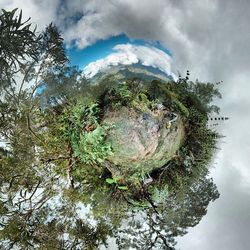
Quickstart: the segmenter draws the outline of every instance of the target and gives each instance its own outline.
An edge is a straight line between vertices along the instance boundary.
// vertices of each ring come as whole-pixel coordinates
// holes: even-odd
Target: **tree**
[[[135,213],[126,220],[120,230],[117,230],[116,235],[119,249],[126,249],[130,247],[137,249],[164,249],[173,250],[176,243],[175,237],[185,235],[188,228],[193,227],[198,224],[203,217],[207,213],[207,208],[210,202],[215,200],[220,196],[215,185],[212,180],[204,176],[192,181],[188,186],[179,188],[179,190],[174,193],[170,193],[162,202],[157,204],[156,212],[153,208],[146,209],[143,211]]]
[[[29,23],[29,19],[25,21],[22,20],[22,12],[21,10],[17,16],[15,16],[17,13],[17,9],[10,11],[6,11],[2,9],[0,13],[0,66],[1,86],[3,86],[4,80],[16,70],[24,65],[28,57],[34,60],[37,60],[38,38],[35,33],[35,29],[31,30],[31,24]]]

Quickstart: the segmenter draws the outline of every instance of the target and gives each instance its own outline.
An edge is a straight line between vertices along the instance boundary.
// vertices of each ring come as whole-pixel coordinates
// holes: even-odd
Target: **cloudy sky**
[[[181,250],[207,250],[218,249],[233,250],[237,249],[241,250],[250,249],[250,152],[250,88],[249,84],[250,74],[250,34],[249,30],[250,16],[250,0],[244,0],[188,0],[143,0],[139,1],[129,0],[40,0],[0,0],[0,8],[11,9],[17,7],[23,9],[24,16],[31,17],[40,30],[51,21],[57,24],[61,31],[69,49],[74,55],[74,48],[91,50],[91,46],[102,39],[112,41],[111,37],[124,36],[132,40],[142,39],[150,44],[157,41],[171,52],[171,58],[166,52],[164,61],[156,66],[165,65],[165,69],[175,72],[178,70],[184,73],[188,69],[191,73],[191,77],[206,81],[224,81],[220,86],[224,99],[220,102],[222,114],[231,118],[220,130],[225,136],[220,145],[221,149],[215,158],[215,163],[211,173],[218,187],[221,197],[209,206],[207,216],[205,216],[197,227],[190,229],[190,233],[180,239],[178,245]],[[156,48],[139,44],[129,47],[121,38],[120,46],[116,47],[113,52],[118,54],[121,59],[125,54],[129,54],[131,60],[146,60],[145,55],[152,53],[157,59],[160,48]],[[94,57],[93,61],[102,60],[101,64],[114,60],[99,47],[102,58]],[[109,43],[110,49],[116,44]],[[156,60],[149,63],[154,65]],[[138,52],[132,53],[136,48]]]
[[[114,46],[110,54],[102,58],[88,64],[84,68],[84,74],[88,77],[92,77],[97,73],[111,66],[116,66],[120,64],[127,65],[135,64],[140,63],[145,66],[151,66],[155,68],[159,69],[169,75],[174,75],[171,71],[171,57],[163,51],[159,49],[152,46],[146,45],[137,45],[129,43],[130,44],[119,44]]]

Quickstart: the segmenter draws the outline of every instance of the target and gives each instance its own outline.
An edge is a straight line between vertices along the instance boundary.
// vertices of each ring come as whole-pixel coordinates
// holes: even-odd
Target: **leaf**
[[[118,189],[123,190],[128,190],[128,187],[126,186],[118,186]]]
[[[108,184],[112,184],[116,183],[116,180],[109,178],[107,178],[106,181]]]
[[[118,176],[113,178],[116,184],[120,179],[121,181],[121,177]]]

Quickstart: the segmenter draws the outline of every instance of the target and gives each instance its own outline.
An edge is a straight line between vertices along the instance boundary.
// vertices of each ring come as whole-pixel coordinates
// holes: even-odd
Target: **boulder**
[[[161,105],[153,111],[149,110],[145,112],[124,106],[118,110],[107,110],[103,119],[103,123],[113,125],[112,129],[110,129],[107,139],[111,144],[113,149],[114,154],[108,158],[109,168],[114,176],[127,176],[139,171],[142,173],[148,173],[155,169],[163,166],[174,157],[177,151],[183,142],[185,134],[183,124],[180,116],[169,111]]]

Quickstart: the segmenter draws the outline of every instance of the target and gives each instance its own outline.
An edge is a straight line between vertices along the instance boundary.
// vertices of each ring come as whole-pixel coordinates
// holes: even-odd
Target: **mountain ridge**
[[[137,63],[138,64],[126,65],[122,65],[114,66],[107,68],[107,69],[97,73],[97,74],[92,77],[87,80],[89,80],[91,84],[97,84],[107,77],[112,75],[117,81],[122,81],[127,79],[136,78],[142,78],[147,81],[158,80],[166,82],[173,80],[174,80],[173,76],[168,74],[164,72],[159,69],[152,66],[147,66]]]

